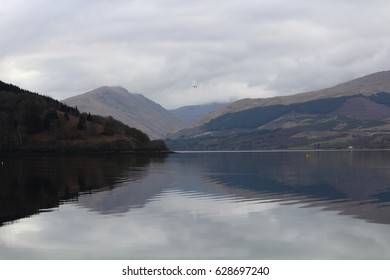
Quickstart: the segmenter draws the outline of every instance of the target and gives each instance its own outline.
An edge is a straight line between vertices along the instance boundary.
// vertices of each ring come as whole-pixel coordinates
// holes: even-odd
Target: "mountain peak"
[[[128,90],[121,86],[102,86],[95,89],[85,93],[86,94],[96,94],[94,95],[103,94],[112,94],[116,93],[127,94],[131,94]]]
[[[111,116],[132,127],[138,128],[148,134],[150,138],[155,139],[163,138],[167,134],[179,129],[183,127],[183,123],[170,113],[158,104],[142,95],[138,94],[129,93],[128,90],[120,86],[103,86],[91,91],[63,100],[66,104],[77,107],[81,112],[88,112],[105,116]]]
[[[2,105],[0,109],[0,153],[31,152],[79,152],[124,151],[149,150],[149,147],[160,149],[164,149],[162,142],[151,142],[148,136],[142,131],[129,127],[114,119],[83,113],[52,98],[25,90],[13,85],[0,82],[0,96]]]

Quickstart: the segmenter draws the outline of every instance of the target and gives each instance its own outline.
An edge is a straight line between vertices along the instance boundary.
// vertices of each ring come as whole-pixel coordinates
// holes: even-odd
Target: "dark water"
[[[187,153],[156,157],[124,155],[1,158],[0,173],[0,259],[390,259],[390,152],[355,152],[314,152],[306,156],[304,152]]]

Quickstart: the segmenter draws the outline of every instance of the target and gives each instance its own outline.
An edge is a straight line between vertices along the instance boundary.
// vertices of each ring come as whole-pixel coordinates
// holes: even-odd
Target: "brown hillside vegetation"
[[[338,109],[334,111],[334,114],[337,115],[349,117],[361,120],[382,120],[390,117],[390,107],[380,104],[378,104],[366,98],[360,97],[352,98],[346,100]]]
[[[15,86],[0,82],[0,152],[125,152],[152,151],[167,151],[165,143],[159,140],[151,141],[147,135],[138,129],[132,128],[110,117],[103,117],[80,112],[75,108],[68,106],[53,99],[21,89]]]
[[[292,95],[261,99],[245,99],[237,101],[178,132],[171,134],[166,141],[172,150],[204,149],[215,150],[288,149],[347,149],[352,146],[353,148],[370,149],[377,148],[381,149],[390,148],[390,70],[373,74],[360,78],[323,90]]]

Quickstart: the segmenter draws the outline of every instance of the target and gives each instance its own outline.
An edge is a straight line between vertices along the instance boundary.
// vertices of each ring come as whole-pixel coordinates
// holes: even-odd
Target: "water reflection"
[[[276,153],[198,153],[176,154],[165,157],[151,157],[128,155],[87,156],[8,159],[0,172],[0,212],[2,225],[0,229],[0,258],[119,259],[360,259],[390,259],[390,210],[389,203],[390,185],[390,152],[329,152],[313,153],[307,158],[304,153],[280,152]]]
[[[44,211],[49,211],[65,202],[76,200],[80,195],[89,194],[112,189],[124,182],[139,180],[147,175],[147,165],[152,161],[152,158],[147,156],[125,155],[86,155],[84,156],[46,156],[16,157],[3,159],[4,163],[0,170],[0,226],[6,223]],[[153,160],[163,162],[165,155],[154,159]],[[139,203],[138,199],[135,203]]]
[[[304,205],[320,206],[346,214],[365,219],[372,222],[390,224],[390,206],[389,202],[390,180],[390,152],[358,152],[315,152],[306,158],[305,153],[295,152],[267,153],[218,153],[209,155],[193,154],[196,167],[200,164],[205,167],[206,176],[225,192],[246,198],[263,199],[274,199],[291,202],[307,203]]]

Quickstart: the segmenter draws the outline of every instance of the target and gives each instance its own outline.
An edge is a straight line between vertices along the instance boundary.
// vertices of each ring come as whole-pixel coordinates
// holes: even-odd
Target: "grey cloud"
[[[169,108],[194,103],[287,94],[319,89],[373,72],[389,69],[390,64],[389,28],[387,22],[390,5],[385,1],[293,1],[278,0],[208,1],[151,0],[147,1],[60,1],[54,2],[45,0],[27,1],[5,1],[0,16],[0,30],[5,43],[0,46],[0,77],[4,80],[60,99],[89,90],[102,85],[122,85],[132,92],[139,92]],[[199,89],[194,95],[191,86],[194,81],[199,84]]]

